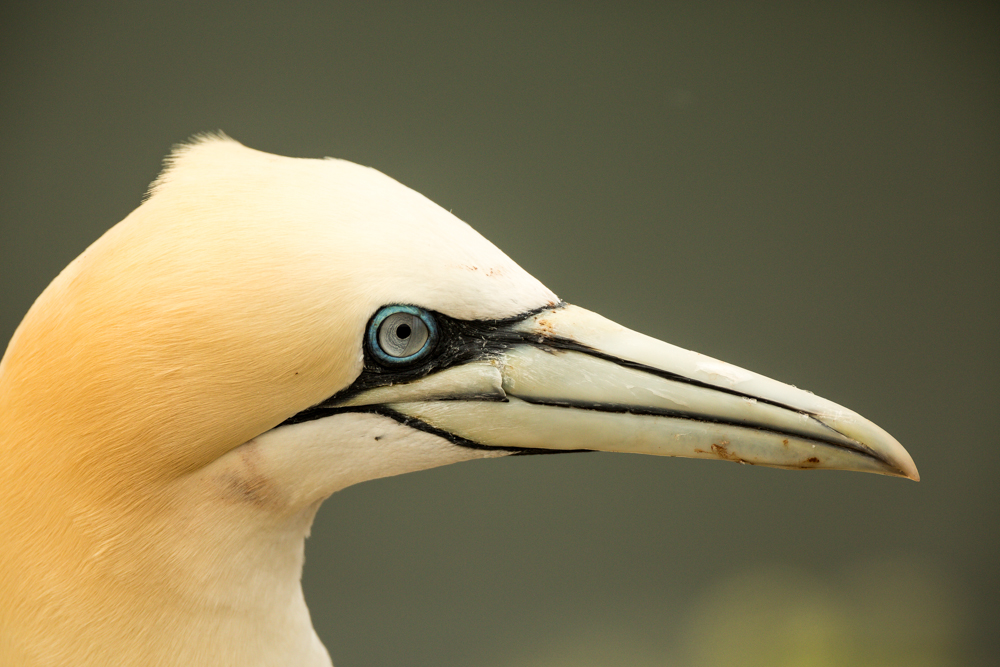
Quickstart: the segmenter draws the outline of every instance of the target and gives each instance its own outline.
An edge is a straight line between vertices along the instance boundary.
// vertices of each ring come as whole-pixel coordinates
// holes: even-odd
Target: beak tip
[[[916,482],[920,482],[920,475],[916,466],[912,458],[906,450],[900,445],[899,445],[892,462],[898,470],[900,476]]]
[[[897,439],[883,429],[867,419],[853,412],[845,411],[844,413],[833,416],[826,414],[822,415],[820,421],[866,447],[869,453],[880,462],[880,468],[888,475],[906,478],[915,481],[920,481],[919,472],[910,454]]]

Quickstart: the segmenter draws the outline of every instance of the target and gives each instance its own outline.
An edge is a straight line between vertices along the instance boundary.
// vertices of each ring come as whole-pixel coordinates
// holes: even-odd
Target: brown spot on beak
[[[726,460],[736,462],[743,464],[752,464],[752,463],[729,451],[728,447],[731,443],[727,440],[723,440],[720,444],[711,444],[711,449],[712,453],[722,460]],[[704,450],[697,449],[693,450],[698,453],[706,453]]]
[[[554,336],[555,332],[553,324],[549,320],[545,319],[539,319],[536,324],[539,332],[545,336]]]

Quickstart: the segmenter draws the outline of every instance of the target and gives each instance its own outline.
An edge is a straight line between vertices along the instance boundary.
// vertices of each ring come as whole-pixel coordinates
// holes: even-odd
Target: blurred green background
[[[308,544],[304,586],[317,628],[338,666],[845,665],[991,665],[1000,658],[998,327],[1000,206],[1000,15],[994,3],[942,2],[617,3],[7,2],[0,7],[0,336],[6,342],[33,300],[64,265],[138,204],[170,146],[197,132],[220,129],[253,148],[294,156],[337,156],[376,167],[451,209],[566,299],[649,334],[809,389],[857,410],[894,434],[912,452],[923,482],[847,473],[794,473],[711,462],[600,454],[477,462],[358,485],[327,501]]]

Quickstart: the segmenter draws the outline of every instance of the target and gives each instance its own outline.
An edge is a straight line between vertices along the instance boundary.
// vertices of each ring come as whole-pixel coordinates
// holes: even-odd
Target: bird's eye
[[[367,334],[367,343],[371,352],[382,364],[394,366],[416,362],[426,356],[433,349],[437,339],[437,325],[431,313],[418,307],[401,305],[392,305],[381,308],[370,322]]]

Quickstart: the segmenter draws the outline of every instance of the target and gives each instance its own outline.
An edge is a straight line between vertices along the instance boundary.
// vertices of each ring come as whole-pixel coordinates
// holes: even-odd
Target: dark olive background
[[[317,629],[339,667],[451,665],[992,665],[1000,653],[998,538],[998,238],[1000,234],[1000,15],[993,3],[931,2],[725,3],[136,3],[7,1],[0,10],[0,339],[6,341],[36,296],[64,265],[138,204],[171,144],[216,128],[257,149],[294,156],[338,156],[377,168],[453,210],[566,299],[649,334],[795,384],[856,409],[894,434],[910,450],[924,478],[920,484],[868,474],[787,472],[712,462],[606,454],[525,458],[472,463],[363,484],[338,493],[323,506],[308,545],[304,584]]]

